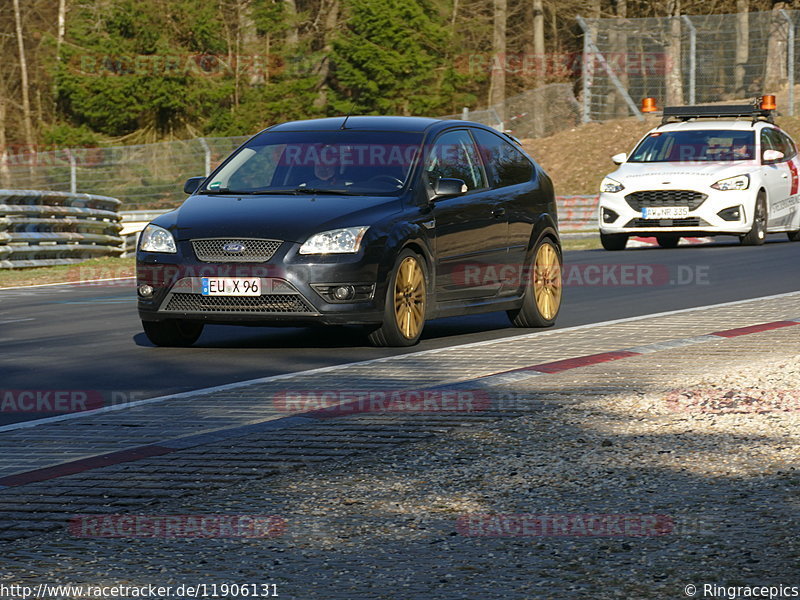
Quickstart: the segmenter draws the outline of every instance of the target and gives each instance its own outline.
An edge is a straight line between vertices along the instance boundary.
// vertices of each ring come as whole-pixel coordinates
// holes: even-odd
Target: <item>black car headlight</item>
[[[141,233],[139,245],[139,249],[145,252],[176,253],[177,250],[174,238],[170,232],[166,229],[149,223]]]
[[[303,244],[299,250],[299,254],[341,254],[354,253],[358,252],[363,238],[369,226],[359,226],[355,227],[343,228],[318,233],[312,236]]]

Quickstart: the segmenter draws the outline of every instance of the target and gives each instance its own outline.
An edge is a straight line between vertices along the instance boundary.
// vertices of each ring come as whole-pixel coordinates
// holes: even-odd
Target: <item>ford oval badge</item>
[[[225,252],[232,253],[242,253],[246,248],[244,244],[237,242],[232,242],[224,244],[223,249]]]

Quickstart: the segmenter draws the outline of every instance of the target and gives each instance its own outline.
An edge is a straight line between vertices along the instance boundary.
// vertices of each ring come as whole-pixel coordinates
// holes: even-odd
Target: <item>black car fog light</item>
[[[150,285],[144,284],[138,287],[138,294],[142,297],[146,298],[152,296],[154,290]]]
[[[355,296],[355,291],[353,286],[346,285],[348,286],[339,286],[333,289],[333,297],[337,300],[341,301],[345,301],[351,299]]]
[[[732,207],[723,210],[718,213],[719,217],[726,221],[738,221],[742,219],[743,211],[741,204],[740,206]]]
[[[610,209],[604,207],[602,210],[602,219],[604,223],[610,223],[616,220],[619,215],[614,211]]]

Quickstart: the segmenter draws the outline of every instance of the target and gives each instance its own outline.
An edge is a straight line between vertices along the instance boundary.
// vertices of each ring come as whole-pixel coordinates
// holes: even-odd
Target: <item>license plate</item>
[[[642,217],[646,219],[670,219],[687,217],[689,213],[689,207],[644,207],[642,210]]]
[[[257,296],[261,295],[261,285],[260,278],[201,278],[201,293],[205,296]]]

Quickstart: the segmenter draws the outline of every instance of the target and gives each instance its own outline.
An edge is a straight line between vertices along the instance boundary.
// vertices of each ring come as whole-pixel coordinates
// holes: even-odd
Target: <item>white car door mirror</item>
[[[624,153],[619,153],[611,157],[612,162],[617,165],[620,165],[627,161],[627,153],[622,152]]]
[[[763,163],[769,163],[778,161],[784,158],[784,153],[777,150],[772,149],[768,149],[763,152]]]

